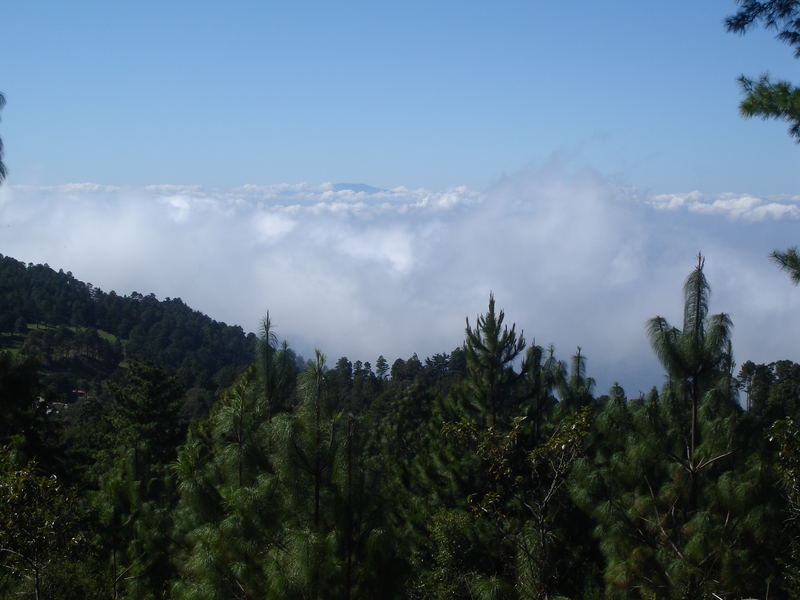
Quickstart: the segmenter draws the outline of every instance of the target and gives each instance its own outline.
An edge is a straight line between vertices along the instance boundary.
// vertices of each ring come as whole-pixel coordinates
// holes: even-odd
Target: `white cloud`
[[[758,221],[765,220],[796,219],[800,218],[800,207],[793,204],[783,204],[775,202],[770,202],[755,207],[752,211],[752,219]]]
[[[464,318],[483,312],[491,289],[509,318],[540,344],[555,343],[559,357],[567,358],[578,344],[589,358],[589,372],[600,380],[601,391],[617,378],[633,393],[660,382],[660,370],[645,340],[643,325],[648,318],[661,313],[680,326],[682,284],[699,249],[708,256],[707,269],[714,292],[711,310],[731,312],[736,326],[735,350],[740,361],[795,358],[794,333],[800,330],[799,292],[765,258],[772,248],[797,244],[794,219],[798,218],[798,198],[692,192],[647,197],[589,171],[568,174],[554,166],[509,177],[482,194],[462,187],[441,191],[405,188],[379,189],[361,185],[311,184],[246,185],[224,190],[178,185],[125,189],[81,183],[79,187],[0,187],[0,252],[29,262],[47,262],[107,290],[153,292],[162,297],[179,297],[216,318],[255,329],[260,316],[269,309],[284,336],[304,354],[319,346],[334,359],[341,354],[373,362],[381,352],[389,358],[451,350],[463,340]]]
[[[19,190],[44,191],[51,192],[57,192],[62,194],[85,193],[110,192],[119,191],[121,187],[100,184],[91,182],[82,182],[80,183],[67,183],[54,186],[39,186],[21,185],[13,186]]]
[[[675,210],[684,207],[688,201],[696,201],[702,199],[703,195],[698,191],[691,191],[693,192],[685,193],[661,194],[652,196],[649,201],[654,207],[663,210]]]
[[[164,203],[170,208],[170,216],[177,222],[182,222],[187,220],[188,218],[191,206],[191,199],[184,196],[170,196],[165,199]]]
[[[652,196],[648,199],[648,203],[658,210],[674,211],[684,209],[698,214],[717,215],[724,216],[732,220],[755,221],[793,219],[800,219],[800,200],[797,196],[759,197],[747,194],[726,193],[713,195],[705,194],[697,191],[687,193],[661,194]]]
[[[255,216],[253,220],[256,235],[261,242],[270,243],[277,242],[294,229],[296,222],[280,214],[276,214],[265,212]]]
[[[118,191],[120,188],[116,186],[103,185],[89,182],[83,183],[75,183],[65,184],[57,187],[58,191],[65,193],[75,193],[98,192],[109,192]]]
[[[348,256],[359,260],[374,261],[378,263],[384,263],[398,273],[403,274],[408,273],[413,265],[413,236],[408,232],[398,228],[375,228],[360,232],[355,232],[351,230],[345,235],[338,235],[337,247]]]
[[[202,193],[202,189],[201,186],[195,185],[185,185],[163,184],[155,184],[143,187],[145,191],[160,194],[165,194],[169,195],[174,194],[195,194]]]

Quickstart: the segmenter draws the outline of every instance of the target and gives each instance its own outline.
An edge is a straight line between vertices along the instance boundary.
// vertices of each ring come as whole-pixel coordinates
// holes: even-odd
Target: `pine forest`
[[[0,594],[6,598],[364,599],[797,598],[800,584],[800,365],[787,360],[767,364],[735,363],[730,338],[733,323],[726,313],[712,313],[703,256],[698,257],[683,286],[683,321],[679,327],[656,315],[642,328],[664,370],[664,380],[640,397],[628,397],[620,385],[597,391],[580,347],[566,360],[553,348],[531,344],[490,295],[485,313],[466,319],[463,346],[424,358],[358,360],[299,357],[279,335],[268,313],[257,336],[212,320],[175,299],[108,294],[65,273],[4,257],[0,262],[0,395],[2,450],[0,457]]]
[[[726,0],[727,9],[704,2],[231,2],[10,2],[3,2],[3,128],[0,143],[0,475],[0,600],[800,600],[800,364],[780,357],[797,352],[800,271],[797,145],[800,139],[800,86],[763,70],[796,72],[800,49],[800,0]],[[261,325],[252,334],[153,290],[180,294],[198,307]],[[635,394],[612,382],[648,378],[645,354],[658,374]],[[377,356],[333,356],[325,351],[339,339],[338,351],[382,349]],[[549,344],[562,330],[583,338],[583,348]],[[425,342],[438,353],[395,357]]]

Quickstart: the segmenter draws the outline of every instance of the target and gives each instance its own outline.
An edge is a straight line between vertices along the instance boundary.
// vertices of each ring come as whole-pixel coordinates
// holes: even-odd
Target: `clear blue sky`
[[[3,5],[0,35],[3,46],[0,86],[8,101],[0,125],[12,184],[46,185],[83,181],[120,185],[171,183],[229,186],[251,183],[354,181],[385,187],[400,185],[440,189],[463,184],[480,191],[502,177],[561,153],[577,163],[653,193],[690,191],[772,194],[798,191],[800,148],[787,136],[784,124],[742,120],[738,115],[737,75],[765,72],[798,81],[798,64],[788,48],[760,30],[743,37],[725,33],[722,20],[736,9],[731,0],[654,2],[528,1],[280,2],[40,2],[7,0]]]

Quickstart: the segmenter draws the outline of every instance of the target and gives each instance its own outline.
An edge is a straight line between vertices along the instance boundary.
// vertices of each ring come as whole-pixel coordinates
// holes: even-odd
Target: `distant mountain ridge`
[[[75,278],[71,272],[56,271],[47,265],[27,263],[0,254],[0,332],[24,333],[28,325],[41,324],[98,330],[108,333],[121,340],[124,360],[151,361],[173,371],[184,386],[215,389],[229,385],[241,370],[254,361],[256,337],[253,333],[245,333],[241,327],[219,322],[185,304],[180,298],[159,300],[153,294],[145,295],[135,292],[128,296],[107,292]]]
[[[332,186],[334,191],[343,191],[347,190],[357,192],[361,192],[371,194],[377,193],[385,191],[384,189],[365,184],[355,183],[337,183]]]

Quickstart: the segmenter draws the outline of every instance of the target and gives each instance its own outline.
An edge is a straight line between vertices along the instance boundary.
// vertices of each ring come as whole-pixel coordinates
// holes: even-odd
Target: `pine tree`
[[[528,348],[523,366],[523,387],[526,397],[523,405],[525,409],[524,415],[531,425],[534,442],[538,442],[541,438],[544,425],[548,422],[557,403],[554,394],[563,372],[563,365],[555,359],[553,345],[549,347],[546,359],[542,347],[535,344]]]
[[[112,386],[116,410],[114,414],[115,424],[118,428],[120,445],[124,447],[143,445],[154,461],[160,464],[166,464],[175,457],[177,447],[183,440],[185,433],[185,426],[180,422],[179,414],[184,390],[178,383],[175,377],[171,376],[162,368],[151,363],[134,363],[130,365],[124,384]]]
[[[776,421],[768,433],[770,442],[776,447],[778,456],[777,468],[780,475],[785,499],[785,531],[788,535],[788,557],[784,574],[785,586],[790,598],[794,600],[800,597],[800,428],[794,420],[790,418]]]
[[[572,509],[564,487],[573,463],[583,450],[582,442],[588,427],[591,380],[585,376],[585,359],[578,353],[572,379],[567,381],[562,364],[554,358],[552,350],[546,360],[541,346],[531,347],[518,374],[511,365],[524,348],[524,339],[503,325],[504,313],[495,313],[494,298],[490,297],[488,314],[479,317],[474,329],[467,323],[466,357],[467,373],[464,384],[438,405],[432,424],[443,423],[442,436],[433,437],[429,453],[421,455],[417,465],[425,468],[423,480],[440,495],[439,506],[449,507],[432,514],[427,563],[423,553],[422,572],[416,588],[423,597],[498,597],[551,598],[559,586],[567,587],[559,578],[571,558],[567,553],[555,553]],[[559,424],[551,420],[556,403],[552,393],[560,382],[574,397],[569,415]],[[481,547],[479,563],[468,560]],[[464,556],[455,558],[454,549]]]
[[[559,412],[561,416],[566,416],[581,408],[592,405],[593,396],[594,380],[586,375],[586,356],[582,354],[580,345],[571,360],[568,376],[562,363],[554,368],[554,378],[560,399]]]
[[[270,584],[268,556],[273,545],[279,542],[279,527],[282,503],[268,453],[270,431],[261,387],[254,369],[249,369],[215,406],[207,424],[194,427],[186,444],[181,448],[175,468],[181,500],[175,513],[176,534],[184,549],[180,552],[181,576],[173,587],[173,598],[209,599],[266,597]]]
[[[182,390],[174,378],[155,365],[146,363],[131,363],[125,384],[113,387],[115,406],[113,422],[116,427],[116,446],[110,449],[110,464],[100,478],[100,489],[92,497],[92,502],[99,514],[99,522],[109,534],[100,541],[109,556],[110,586],[112,597],[149,598],[168,598],[168,581],[175,575],[170,553],[171,547],[172,512],[177,500],[173,477],[167,466],[175,456],[184,431],[178,417]]]
[[[405,562],[400,555],[400,545],[387,517],[391,514],[393,498],[387,494],[384,464],[380,459],[365,452],[366,433],[359,418],[348,414],[342,426],[342,438],[335,461],[332,480],[334,495],[333,527],[337,540],[338,563],[342,565],[339,577],[341,593],[328,593],[328,597],[349,599],[402,598],[402,582],[406,573]]]
[[[474,330],[467,319],[465,349],[467,364],[467,374],[466,385],[469,395],[482,414],[481,415],[488,427],[498,426],[498,418],[512,408],[508,406],[512,388],[521,375],[514,371],[513,364],[525,347],[524,335],[516,335],[514,324],[510,329],[503,324],[505,316],[503,309],[496,313],[494,296],[490,293],[488,312],[477,317]]]
[[[175,573],[171,560],[172,543],[169,534],[172,528],[172,512],[176,500],[173,480],[149,451],[148,447],[140,444],[123,452],[100,481],[100,488],[93,496],[93,502],[99,514],[99,523],[106,534],[98,541],[109,557],[109,588],[113,599],[124,597],[135,599],[169,598],[168,583]]]
[[[735,397],[731,372],[730,319],[724,314],[707,317],[709,288],[703,272],[702,256],[684,287],[684,327],[680,331],[658,316],[647,324],[654,351],[667,370],[668,380],[662,393],[625,403],[611,397],[597,417],[596,449],[591,461],[583,459],[572,487],[573,496],[597,521],[600,544],[607,561],[605,575],[607,596],[654,598],[746,597],[763,593],[775,567],[756,558],[768,555],[770,518],[762,505],[768,478],[760,464],[736,456],[742,448],[737,426],[741,412]]]
[[[376,375],[379,380],[385,380],[388,372],[389,372],[389,366],[387,361],[383,355],[379,355],[375,365],[376,369]]]
[[[684,287],[684,313],[683,330],[674,329],[663,317],[655,317],[648,322],[648,334],[652,347],[667,372],[670,382],[669,391],[675,395],[678,404],[689,409],[689,421],[686,433],[686,453],[680,460],[689,477],[692,497],[696,495],[697,479],[700,472],[714,462],[730,454],[730,449],[715,456],[698,456],[698,448],[702,441],[699,421],[701,402],[726,402],[730,404],[733,400],[732,357],[730,339],[732,324],[729,315],[722,313],[707,317],[710,288],[703,272],[704,258],[699,254],[697,266],[686,280]],[[707,440],[706,449],[712,440]]]
[[[260,387],[267,418],[288,409],[290,401],[293,395],[297,372],[297,368],[294,360],[295,356],[285,340],[279,347],[278,340],[271,318],[268,312],[261,322],[261,329],[256,348],[256,361]]]
[[[333,484],[332,479],[333,466],[339,443],[339,429],[337,416],[331,412],[331,399],[326,384],[326,358],[317,350],[315,359],[302,374],[298,386],[300,404],[295,414],[285,415],[273,422],[276,435],[274,462],[277,475],[288,502],[295,514],[284,529],[285,549],[274,553],[273,588],[295,593],[302,597],[317,599],[325,597],[325,590],[335,584],[338,569],[334,567],[336,537],[332,529]]]

